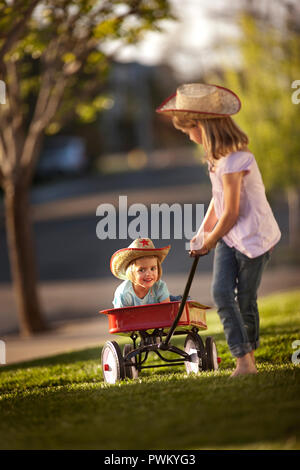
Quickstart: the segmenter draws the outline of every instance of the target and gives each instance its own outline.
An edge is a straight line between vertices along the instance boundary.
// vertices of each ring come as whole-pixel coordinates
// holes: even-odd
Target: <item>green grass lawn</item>
[[[260,374],[230,379],[234,362],[229,354],[219,320],[215,312],[207,313],[208,335],[214,335],[222,361],[219,371],[187,376],[184,367],[143,370],[138,380],[125,380],[115,385],[108,385],[103,382],[100,362],[101,346],[1,368],[0,375],[0,449],[103,449],[107,450],[154,449],[300,449],[300,366],[291,362],[293,340],[300,340],[300,291],[295,291],[260,299],[261,325],[261,346],[256,355]],[[123,344],[124,338],[116,336],[112,338]]]

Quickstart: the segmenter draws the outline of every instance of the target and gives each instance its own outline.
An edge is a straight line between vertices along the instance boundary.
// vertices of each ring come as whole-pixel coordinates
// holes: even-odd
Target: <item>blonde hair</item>
[[[225,117],[209,119],[183,119],[176,116],[172,119],[175,128],[182,130],[192,129],[196,127],[200,129],[202,134],[202,144],[206,153],[206,159],[212,162],[221,158],[232,152],[238,151],[246,148],[249,142],[247,135],[241,130],[231,117]]]
[[[135,275],[134,271],[137,267],[136,263],[137,259],[141,259],[146,257],[155,258],[157,259],[157,263],[158,273],[157,281],[161,278],[162,274],[162,267],[159,258],[156,256],[151,256],[153,255],[149,256],[142,256],[130,262],[126,269],[126,276],[131,282],[135,284]]]

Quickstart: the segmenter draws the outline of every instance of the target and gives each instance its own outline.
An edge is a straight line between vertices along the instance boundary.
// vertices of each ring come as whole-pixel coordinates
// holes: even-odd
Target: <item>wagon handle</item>
[[[198,255],[194,257],[194,259],[190,272],[189,276],[183,295],[179,309],[176,317],[171,327],[165,340],[161,345],[163,350],[168,344],[176,328],[181,316],[186,303],[186,302],[190,289],[200,256],[202,255]]]

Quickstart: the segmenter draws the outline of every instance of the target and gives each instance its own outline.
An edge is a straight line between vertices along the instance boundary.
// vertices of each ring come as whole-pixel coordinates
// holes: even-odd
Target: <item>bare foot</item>
[[[248,353],[242,357],[238,358],[237,359],[237,363],[236,368],[230,377],[235,377],[241,375],[253,374],[257,374],[257,370],[254,361],[253,363],[254,355],[253,353],[253,359],[251,353]]]
[[[250,353],[252,361],[253,361],[253,362],[255,366],[255,360],[254,351],[253,349]]]

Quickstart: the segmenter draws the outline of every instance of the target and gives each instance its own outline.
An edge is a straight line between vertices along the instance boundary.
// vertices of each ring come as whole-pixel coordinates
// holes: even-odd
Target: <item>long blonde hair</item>
[[[205,158],[213,163],[213,161],[225,156],[232,152],[238,151],[246,148],[249,142],[247,135],[241,130],[231,117],[225,117],[209,119],[182,119],[176,116],[172,119],[174,127],[181,130],[185,130],[197,127],[201,130],[202,138],[202,144],[206,153]]]

